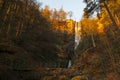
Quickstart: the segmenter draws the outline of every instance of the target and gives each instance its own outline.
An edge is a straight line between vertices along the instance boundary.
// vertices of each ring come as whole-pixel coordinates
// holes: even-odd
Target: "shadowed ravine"
[[[56,9],[52,10],[47,6],[43,8],[34,0],[0,0],[0,80],[120,80],[120,16],[120,10],[119,6],[120,4],[120,0],[102,0],[106,3],[104,7],[104,2],[100,2],[101,6],[101,10],[97,17],[88,16],[89,10],[95,7],[86,6],[84,10],[83,16],[81,20],[77,22],[72,19],[72,12],[67,12],[62,8],[59,10]],[[94,6],[99,3],[88,3],[84,1],[87,5],[89,4]],[[68,15],[71,19],[66,19]],[[98,0],[89,0],[93,2]],[[112,15],[108,16],[110,12]],[[109,9],[109,12],[107,11]]]

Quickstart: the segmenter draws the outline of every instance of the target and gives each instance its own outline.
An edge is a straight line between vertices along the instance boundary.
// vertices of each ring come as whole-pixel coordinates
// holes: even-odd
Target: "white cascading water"
[[[74,48],[75,50],[78,46],[81,39],[81,23],[80,22],[76,22],[75,25],[75,48]],[[68,62],[68,68],[70,68],[72,64],[72,61],[70,59]]]
[[[70,59],[68,63],[68,68],[70,68],[72,64]]]
[[[75,27],[75,50],[77,48],[81,39],[81,23],[80,22],[76,22]]]

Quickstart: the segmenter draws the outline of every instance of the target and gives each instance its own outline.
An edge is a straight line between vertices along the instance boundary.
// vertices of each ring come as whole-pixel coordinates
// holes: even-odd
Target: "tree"
[[[88,17],[87,18],[93,14],[96,10],[99,11],[97,10],[101,8],[99,8],[100,6],[98,5],[102,4],[103,4],[103,5],[108,13],[110,18],[114,25],[116,29],[118,28],[117,24],[114,18],[113,17],[113,16],[108,7],[109,3],[108,4],[106,3],[111,1],[113,0],[101,0],[98,2],[97,0],[91,1],[93,0],[84,0],[84,1],[87,5],[85,9],[84,10],[84,17]],[[98,11],[98,18],[100,18],[99,13]],[[115,2],[117,1],[115,0],[113,1]]]
[[[50,22],[51,18],[50,20],[51,14],[51,10],[50,12],[49,6],[46,5],[44,9],[41,10],[43,11],[41,11],[43,16]]]
[[[103,7],[101,12],[102,14],[105,13],[106,15],[105,17],[109,16],[111,20],[114,24],[115,25],[117,25],[118,26],[115,20],[117,19],[115,19],[117,15],[118,18],[119,16],[118,17],[119,13],[120,10],[119,7],[119,2],[118,1],[120,0],[107,0],[109,1],[104,1],[103,5],[104,4],[105,7],[106,5],[106,9],[107,11],[106,13],[104,8]],[[109,15],[107,15],[107,12],[108,12]]]
[[[71,11],[69,11],[68,14],[68,15],[71,20],[72,15],[73,17],[73,12]]]
[[[59,15],[59,19],[60,21],[64,21],[66,19],[66,15],[67,15],[65,11],[64,12],[63,8],[61,8],[58,13]]]
[[[82,34],[81,38],[82,36],[82,41],[86,43],[83,43],[88,46],[89,45],[91,47],[90,45],[93,45],[91,46],[96,47],[95,41],[95,37],[97,34],[97,28],[98,24],[97,26],[97,20],[91,19],[86,19],[86,18],[82,20],[81,23],[81,29],[82,27],[81,34],[82,32],[81,36]],[[91,42],[93,44],[90,44]],[[87,23],[87,24],[86,25],[86,23]]]

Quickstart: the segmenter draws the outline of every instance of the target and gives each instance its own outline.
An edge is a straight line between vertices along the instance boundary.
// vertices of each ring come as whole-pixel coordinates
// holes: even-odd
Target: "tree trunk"
[[[108,13],[111,20],[115,27],[115,31],[116,29],[117,31],[118,27],[116,23],[115,20],[112,15],[105,1],[103,1],[103,3]]]
[[[93,47],[96,47],[95,41],[93,36],[93,32],[91,35],[92,39]]]

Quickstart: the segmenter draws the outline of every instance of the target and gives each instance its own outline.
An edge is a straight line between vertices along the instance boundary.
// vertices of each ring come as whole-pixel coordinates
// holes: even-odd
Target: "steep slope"
[[[119,50],[120,52],[119,48],[120,44],[119,46],[119,41],[117,40],[120,40],[119,38],[119,34],[120,34],[119,30],[115,31],[117,32],[116,36],[112,36],[111,32],[109,31],[96,35],[99,36],[95,38],[97,38],[95,42],[96,42],[96,47],[92,47],[92,46],[86,49],[85,50],[83,45],[83,47],[79,47],[83,44],[82,41],[78,47],[77,52],[76,50],[77,57],[75,57],[74,65],[71,67],[74,69],[76,69],[88,77],[88,79],[93,80],[99,80],[103,79],[108,80],[119,80],[120,78],[120,68],[119,70],[120,64],[120,57]],[[117,41],[117,45],[116,43]]]
[[[65,67],[67,66],[67,62],[66,55],[62,49],[58,47],[59,45],[59,41],[53,29],[51,24],[42,16],[40,11],[39,10],[39,6],[32,0],[23,0],[17,1],[5,0],[1,0],[0,3],[0,80],[34,80],[32,79],[39,80],[41,75],[42,74],[37,74],[37,69],[41,69],[45,67],[50,67],[54,68],[61,67]],[[59,56],[59,54],[62,54],[62,56]]]

